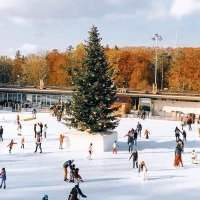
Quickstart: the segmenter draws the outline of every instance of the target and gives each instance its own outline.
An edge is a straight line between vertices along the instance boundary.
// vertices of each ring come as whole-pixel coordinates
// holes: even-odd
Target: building
[[[119,98],[117,102],[123,104],[130,104],[132,110],[145,110],[151,112],[152,115],[167,116],[175,115],[181,113],[188,114],[192,113],[200,115],[200,94],[194,94],[174,93],[164,92],[156,94],[144,92],[134,91],[128,89],[124,90],[119,90],[117,94]],[[34,107],[41,108],[48,108],[58,102],[65,102],[70,100],[72,96],[73,91],[70,89],[60,89],[56,88],[39,89],[31,87],[27,88],[13,87],[0,87],[0,107],[25,108],[30,108]]]
[[[3,107],[22,107],[26,108],[30,107],[30,108],[34,107],[45,108],[49,107],[60,101],[60,102],[64,102],[68,101],[71,97],[72,93],[71,89],[70,91],[66,89],[67,90],[53,89],[45,89],[41,90],[36,88],[7,88],[3,87],[5,88],[0,88],[0,105]]]

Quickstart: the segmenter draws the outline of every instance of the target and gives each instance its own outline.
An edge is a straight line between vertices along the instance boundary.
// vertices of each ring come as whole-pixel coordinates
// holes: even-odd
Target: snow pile
[[[196,114],[200,114],[200,108],[185,107],[179,107],[167,106],[163,106],[163,109],[162,110],[169,113],[172,112],[181,112],[185,114],[189,114],[192,113]]]

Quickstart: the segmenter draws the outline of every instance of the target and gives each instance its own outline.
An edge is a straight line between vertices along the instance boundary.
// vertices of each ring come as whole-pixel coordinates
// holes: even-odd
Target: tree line
[[[33,54],[25,56],[21,55],[20,51],[17,51],[15,57],[11,58],[4,56],[0,56],[0,84],[6,84],[38,87],[40,80],[44,81],[46,87],[54,86],[61,87],[72,87],[72,73],[76,72],[77,69],[83,67],[82,61],[83,62],[85,55],[85,48],[84,44],[79,44],[74,49],[71,45],[65,52],[61,52],[56,49],[42,54]],[[106,57],[109,64],[114,73],[114,81],[117,87],[126,87],[134,90],[151,91],[154,82],[155,64],[156,63],[155,56],[155,48],[140,47],[118,48],[116,45],[113,49],[106,45],[105,48]],[[157,84],[159,90],[182,91],[200,91],[200,48],[157,48],[158,55],[157,58],[158,69],[157,74]]]

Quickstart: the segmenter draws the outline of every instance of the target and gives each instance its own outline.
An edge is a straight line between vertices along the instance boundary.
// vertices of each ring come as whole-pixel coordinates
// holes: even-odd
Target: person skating
[[[190,115],[187,121],[189,131],[193,130],[192,129],[192,125],[191,127],[192,123],[192,117]]]
[[[0,126],[0,141],[4,142],[3,141],[3,128],[4,127]]]
[[[5,168],[2,168],[1,173],[0,171],[0,176],[1,180],[0,189],[3,187],[5,190],[6,188],[6,172]]]
[[[183,150],[182,143],[180,142],[181,141],[177,142],[177,145],[175,149],[175,158],[174,165],[175,167],[179,167],[181,165],[183,168],[182,155]]]
[[[149,139],[150,132],[149,132],[146,128],[144,133],[145,139]]]
[[[115,140],[112,146],[112,150],[113,154],[117,154],[118,148],[117,140],[116,142]]]
[[[184,129],[182,133],[183,137],[183,141],[186,142],[186,140],[187,134],[185,130]]]
[[[25,140],[24,135],[21,139],[21,149],[24,149],[25,145]]]
[[[88,154],[88,159],[91,160],[92,159],[93,149],[93,144],[91,142],[88,149],[89,156]]]
[[[133,167],[134,169],[135,167],[138,168],[138,153],[136,149],[131,153],[130,159],[129,157],[129,161],[132,157]]]
[[[17,125],[20,121],[20,117],[21,116],[17,115]]]
[[[9,153],[12,153],[12,149],[15,143],[16,145],[17,143],[16,144],[12,138],[11,140],[7,147],[9,147]]]
[[[18,135],[21,136],[22,134],[22,126],[20,122],[18,122],[17,131],[18,131]]]
[[[82,198],[86,198],[88,197],[84,194],[82,192],[79,186],[79,183],[75,185],[72,189],[68,197],[68,200],[79,200],[79,197],[77,196],[81,196]]]
[[[37,152],[38,148],[40,149],[40,153],[42,153],[42,145],[41,147],[42,143],[42,138],[39,132],[36,136],[36,143],[35,154]]]
[[[177,142],[180,138],[180,133],[182,133],[178,127],[176,125],[175,132],[175,136]]]
[[[68,179],[68,168],[71,167],[72,163],[73,165],[74,160],[70,160],[66,161],[63,165],[64,173],[64,181],[67,181]]]
[[[73,182],[74,184],[74,178],[75,170],[76,168],[74,167],[76,167],[75,164],[73,164],[69,167],[70,171],[70,178],[69,182]]]
[[[43,125],[40,121],[40,123],[38,123],[40,130],[41,131],[39,131],[41,136],[42,136],[43,130]]]
[[[74,171],[74,175],[73,173],[74,177],[74,182],[79,183],[80,182],[84,182],[82,178],[79,173],[79,168],[76,168]]]
[[[36,118],[36,116],[37,112],[35,108],[32,110],[32,116],[35,120]]]
[[[142,126],[138,121],[137,128],[138,134],[140,137],[141,139]]]
[[[129,133],[124,136],[125,138],[127,135],[128,139],[127,137],[128,150],[130,154],[131,153],[133,149],[133,135],[134,129],[132,129],[127,132]]]
[[[193,150],[191,155],[192,163],[193,164],[198,164],[198,158],[197,154],[195,150]]]
[[[59,139],[59,149],[63,149],[63,145],[64,139],[65,138],[64,134],[60,134]]]
[[[135,130],[133,130],[133,145],[137,146],[137,142],[138,132]]]
[[[148,170],[145,162],[143,161],[141,161],[139,165],[139,170],[138,170],[140,175],[141,172],[142,174],[142,178],[143,180],[147,180],[147,172]]]
[[[45,140],[47,135],[47,130],[48,128],[46,123],[44,126],[44,131],[43,129]]]

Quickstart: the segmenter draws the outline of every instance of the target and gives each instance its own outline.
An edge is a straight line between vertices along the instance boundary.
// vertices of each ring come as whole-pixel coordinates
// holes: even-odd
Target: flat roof
[[[140,91],[126,90],[126,92],[117,92],[117,95],[121,96],[138,97],[142,98],[161,99],[172,100],[191,101],[200,101],[200,94],[194,94],[181,93],[161,92],[157,94],[150,93],[148,92]],[[7,92],[22,93],[39,94],[43,94],[62,95],[72,95],[73,91],[72,88],[60,89],[49,88],[43,89],[36,88],[30,87],[31,88],[25,87],[27,88],[17,87],[12,87],[14,88],[8,87],[0,87],[0,92]]]

